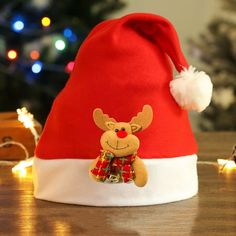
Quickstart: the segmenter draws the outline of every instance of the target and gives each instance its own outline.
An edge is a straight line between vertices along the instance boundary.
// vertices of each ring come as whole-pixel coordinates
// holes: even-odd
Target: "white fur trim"
[[[201,71],[196,71],[195,67],[191,66],[187,69],[185,68],[184,70],[180,72],[176,79],[172,80],[170,83],[170,90],[172,95],[177,103],[183,108],[187,110],[192,110],[200,112],[204,110],[210,103],[212,95],[213,86],[210,78],[205,72]]]
[[[194,153],[194,155],[171,158],[153,159],[144,159],[144,162],[147,167],[149,178],[148,182],[145,187],[141,188],[137,187],[132,183],[128,184],[106,184],[96,182],[89,177],[88,172],[89,165],[92,160],[84,159],[62,159],[48,160],[40,159],[35,157],[33,166],[34,180],[34,194],[36,198],[46,200],[58,202],[84,205],[103,206],[133,206],[159,204],[187,199],[197,194],[198,190],[197,161],[197,157]]]

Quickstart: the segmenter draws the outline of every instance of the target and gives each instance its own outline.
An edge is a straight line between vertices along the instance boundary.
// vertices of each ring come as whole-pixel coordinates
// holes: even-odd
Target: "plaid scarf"
[[[122,182],[127,183],[133,181],[133,180],[135,176],[132,164],[136,156],[136,154],[131,155],[123,157],[115,157],[113,153],[109,152],[110,151],[101,150],[101,153],[94,169],[91,170],[91,173],[96,176],[97,180],[101,182],[114,183],[120,183]]]

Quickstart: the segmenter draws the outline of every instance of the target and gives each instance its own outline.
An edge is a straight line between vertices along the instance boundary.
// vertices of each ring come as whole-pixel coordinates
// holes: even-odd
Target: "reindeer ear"
[[[110,130],[113,130],[115,125],[115,123],[111,121],[107,121],[109,122],[105,122],[106,127]]]
[[[135,133],[141,130],[142,129],[141,125],[136,124],[132,124],[130,125],[131,127],[132,133]]]

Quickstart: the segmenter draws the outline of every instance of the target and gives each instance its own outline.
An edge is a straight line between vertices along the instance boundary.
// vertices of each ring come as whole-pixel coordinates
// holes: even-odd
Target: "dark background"
[[[20,107],[25,106],[31,111],[40,122],[44,123],[51,106],[53,100],[58,93],[64,86],[69,76],[66,66],[70,61],[73,61],[81,44],[93,26],[107,18],[108,15],[120,9],[126,4],[121,0],[68,0],[64,1],[52,0],[1,0],[0,3],[0,111],[10,111],[15,110]],[[55,44],[56,40],[63,40],[66,45],[65,49],[61,51],[56,49]],[[51,19],[51,25],[48,27],[43,27],[41,23],[41,19],[46,16]],[[40,73],[33,73],[32,67],[38,60],[42,66]],[[14,30],[14,23],[18,21],[24,22],[24,28],[20,31]],[[8,59],[8,52],[14,49],[17,53],[17,58],[13,60]],[[36,60],[30,58],[30,54],[34,49],[40,53],[40,57]],[[64,29],[69,29],[72,34],[70,37],[64,35]]]

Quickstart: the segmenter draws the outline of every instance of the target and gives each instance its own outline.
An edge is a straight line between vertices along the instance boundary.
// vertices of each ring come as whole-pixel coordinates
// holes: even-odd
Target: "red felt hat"
[[[95,108],[101,108],[105,113],[119,121],[128,121],[140,111],[145,104],[151,105],[153,112],[153,121],[148,129],[137,134],[141,144],[137,155],[144,159],[171,159],[188,156],[195,155],[197,151],[197,146],[190,126],[186,109],[190,109],[200,111],[209,105],[212,91],[212,85],[208,76],[203,72],[196,72],[194,67],[189,66],[181,50],[177,34],[171,23],[159,15],[141,14],[131,14],[122,18],[104,21],[95,27],[91,32],[80,48],[76,58],[74,68],[65,87],[56,98],[54,102],[36,150],[37,161],[56,160],[70,160],[93,159],[97,157],[101,148],[99,142],[102,132],[96,126],[93,120],[93,112]],[[173,72],[172,63],[180,74],[177,78],[173,80]],[[49,198],[37,196],[41,198]],[[59,200],[63,202],[69,201]]]

